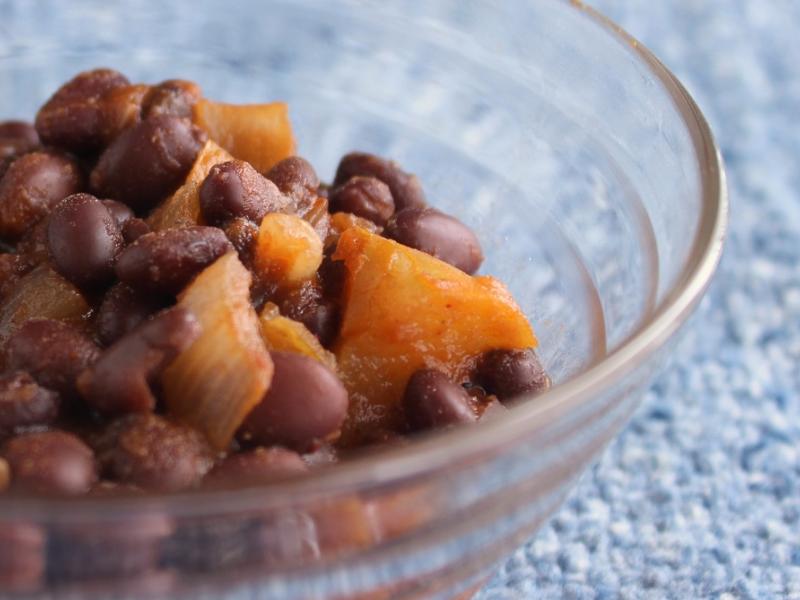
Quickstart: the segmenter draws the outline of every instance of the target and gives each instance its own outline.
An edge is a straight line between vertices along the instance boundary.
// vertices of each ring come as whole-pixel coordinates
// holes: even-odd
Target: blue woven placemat
[[[740,598],[800,598],[800,40],[800,3],[796,0],[661,0],[596,0],[591,3],[642,41],[687,85],[712,125],[726,159],[732,208],[729,237],[719,273],[673,364],[647,395],[637,415],[550,523],[503,565],[478,598],[484,600],[527,598]]]

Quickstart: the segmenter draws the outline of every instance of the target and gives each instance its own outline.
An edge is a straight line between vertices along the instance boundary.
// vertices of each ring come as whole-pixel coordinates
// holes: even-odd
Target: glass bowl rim
[[[702,297],[720,260],[728,219],[728,201],[725,172],[721,155],[710,128],[696,103],[678,79],[642,44],[610,19],[579,0],[560,0],[581,12],[607,32],[632,48],[668,93],[689,131],[697,157],[701,183],[702,206],[700,220],[687,264],[676,282],[650,316],[618,347],[573,378],[536,397],[536,402],[522,402],[507,414],[501,414],[477,428],[464,427],[420,437],[407,445],[379,449],[315,471],[313,476],[296,478],[235,490],[200,490],[115,498],[61,498],[0,495],[0,512],[4,517],[46,520],[96,519],[125,517],[157,508],[171,515],[195,515],[229,513],[258,506],[295,504],[298,498],[309,500],[334,494],[361,491],[410,481],[486,457],[500,454],[507,448],[538,431],[620,381],[629,373],[647,361],[688,318]]]

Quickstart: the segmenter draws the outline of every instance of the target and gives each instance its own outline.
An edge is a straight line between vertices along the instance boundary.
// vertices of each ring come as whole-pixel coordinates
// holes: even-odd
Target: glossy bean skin
[[[60,202],[53,210],[48,221],[47,239],[50,257],[57,271],[67,279],[79,287],[86,289],[101,287],[110,282],[114,275],[114,263],[124,244],[123,237],[116,220],[103,203],[92,195],[82,193],[69,196]]]
[[[442,372],[434,369],[422,369],[414,373],[408,381],[402,401],[406,419],[412,430],[417,431],[436,429],[459,424],[475,422],[477,418],[470,405],[469,395],[463,387],[453,382]]]
[[[77,396],[76,382],[78,375],[90,365],[94,363],[100,355],[100,349],[90,338],[73,326],[59,321],[44,319],[35,319],[27,322],[10,337],[6,345],[6,367],[12,370],[20,370],[28,372],[40,385],[56,391],[66,400]]]
[[[38,146],[40,142],[39,137],[34,126],[26,121],[12,120],[0,122],[0,140],[7,139],[14,139],[23,141],[32,148]]]
[[[214,227],[194,226],[195,227],[175,228],[145,234],[137,239],[120,253],[117,259],[115,270],[119,280],[142,292],[177,294],[202,270],[224,254],[234,249],[222,230]]]
[[[37,133],[33,125],[24,121],[19,121],[14,120],[0,122],[0,179],[5,172],[3,167],[4,159],[8,159],[9,163],[14,158],[35,149],[41,144]]]
[[[335,374],[319,362],[303,355],[285,352],[271,352],[274,368],[273,380],[269,389],[263,399],[246,418],[240,430],[240,437],[250,442],[265,445],[280,444],[299,451],[308,450],[321,440],[336,433],[340,428],[346,415],[348,404],[348,394],[342,383]]]
[[[386,184],[374,177],[354,176],[341,185],[331,191],[329,197],[330,208],[331,212],[346,212],[367,219],[379,226],[384,226],[394,212],[395,207],[391,192]]]
[[[185,309],[173,307],[150,318],[118,340],[101,355],[93,365],[81,373],[77,381],[78,389],[89,405],[101,413],[108,415],[136,412],[148,412],[154,410],[157,401],[150,387],[157,377],[175,358],[178,354],[187,348],[199,337],[201,329],[197,319]]]
[[[8,240],[17,240],[39,221],[47,215],[54,206],[67,196],[81,191],[83,179],[80,169],[76,162],[65,155],[50,151],[36,151],[23,155],[12,162],[0,181],[0,236]]]
[[[161,115],[149,118],[122,132],[104,151],[91,175],[90,181],[92,189],[99,195],[125,203],[138,213],[144,213],[172,193],[184,180],[201,148],[207,139],[207,135],[187,119],[166,115]]]
[[[213,225],[221,225],[239,217],[247,219],[257,224],[268,212],[283,212],[290,206],[290,200],[269,180],[256,171],[248,162],[235,160],[216,165],[212,168],[200,187],[199,194],[201,210],[206,221]]]
[[[215,487],[233,488],[238,486],[263,484],[280,479],[306,473],[308,468],[300,455],[290,450],[276,446],[269,448],[260,447],[247,451],[229,455],[209,472],[204,480],[204,485]]]
[[[35,124],[38,133],[44,143],[66,149],[77,154],[87,154],[100,150],[107,140],[103,105],[102,100],[107,93],[130,84],[127,78],[119,72],[109,69],[97,69],[81,73],[59,88],[37,113]]]
[[[107,291],[94,317],[94,331],[99,341],[104,345],[108,346],[136,327],[150,316],[165,307],[166,301],[162,298],[156,295],[137,292],[126,284],[119,282]]]
[[[125,222],[121,229],[122,234],[125,244],[131,244],[143,236],[152,232],[151,228],[145,220],[137,217],[135,217]]]
[[[12,473],[11,490],[46,494],[77,495],[87,493],[97,478],[96,466],[92,450],[73,434],[56,430],[41,432],[27,433],[11,438],[0,447],[0,454],[8,463]]]
[[[252,268],[253,262],[253,253],[259,230],[258,225],[252,221],[243,217],[239,217],[231,220],[225,226],[223,230],[226,236],[236,250],[242,263],[249,268]]]
[[[293,199],[296,205],[308,205],[318,196],[317,191],[320,184],[319,179],[312,165],[302,157],[296,156],[291,156],[275,164],[265,176],[273,182],[282,193]]]
[[[299,287],[293,289],[284,295],[280,303],[281,314],[304,324],[320,341],[323,346],[328,347],[333,343],[338,333],[340,322],[340,312],[337,303],[332,299],[324,296],[323,291],[320,286],[312,282],[307,282]]]
[[[193,82],[179,79],[170,79],[153,86],[144,97],[141,108],[142,118],[146,119],[153,116],[166,115],[188,118],[192,117],[192,107],[202,98],[202,92],[199,86]]]
[[[27,373],[23,371],[12,371],[0,375],[0,437],[20,427],[24,427],[48,425],[56,420],[59,411],[60,399],[57,393],[41,386]]]
[[[476,381],[485,389],[496,396],[502,402],[524,394],[535,394],[543,392],[551,386],[551,381],[532,348],[515,350],[498,349],[487,352],[479,359],[476,372]]]
[[[145,490],[160,491],[177,491],[198,485],[213,464],[213,452],[202,434],[187,426],[171,422],[155,414],[136,414],[122,417],[110,424],[98,443],[98,458],[105,472],[116,481],[132,484]]]
[[[101,201],[113,218],[119,229],[121,230],[125,224],[135,216],[132,210],[126,205],[118,201],[106,199]]]
[[[400,211],[389,220],[384,231],[384,236],[410,247],[429,254],[454,266],[469,274],[476,273],[483,261],[483,254],[479,241],[472,230],[455,218],[432,208],[414,208]]]
[[[405,172],[394,162],[371,154],[359,152],[353,152],[344,156],[339,163],[334,181],[334,186],[341,185],[354,176],[363,176],[374,177],[385,183],[390,189],[395,207],[398,211],[413,207],[420,208],[426,206],[425,196],[420,183],[416,176]]]

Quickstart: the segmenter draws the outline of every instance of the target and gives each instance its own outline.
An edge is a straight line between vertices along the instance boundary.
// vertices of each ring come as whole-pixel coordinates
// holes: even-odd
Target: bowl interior
[[[476,230],[488,256],[482,271],[506,282],[536,328],[542,359],[557,382],[564,382],[620,343],[647,317],[679,272],[689,249],[678,242],[692,238],[698,205],[692,205],[698,183],[688,134],[667,121],[675,118],[662,91],[651,85],[646,99],[626,79],[653,77],[634,66],[607,78],[602,71],[629,50],[620,45],[591,46],[593,38],[574,29],[588,26],[562,7],[554,11],[547,3],[533,3],[531,11],[548,17],[526,21],[534,45],[509,48],[501,30],[514,20],[505,10],[483,11],[478,3],[440,3],[437,8],[460,26],[449,31],[434,20],[415,19],[396,7],[365,7],[359,2],[325,5],[305,1],[271,3],[269,10],[254,12],[249,3],[231,3],[220,20],[208,18],[207,3],[188,13],[178,5],[129,11],[90,1],[58,15],[59,23],[47,23],[49,15],[34,6],[14,6],[16,27],[6,30],[0,51],[0,116],[29,118],[60,82],[81,70],[105,64],[124,71],[132,80],[154,82],[171,76],[197,80],[211,98],[235,102],[287,100],[299,139],[299,152],[311,160],[323,178],[331,178],[340,155],[356,148],[392,157],[420,176],[433,204],[460,217]],[[469,41],[461,32],[480,23],[487,36]]]
[[[572,480],[624,421],[656,367],[648,351],[663,342],[695,303],[719,252],[703,246],[720,233],[725,201],[715,196],[717,215],[705,220],[708,179],[720,179],[707,131],[680,87],[629,39],[584,14],[579,2],[543,0],[495,3],[472,0],[441,0],[437,3],[285,0],[220,4],[209,0],[169,3],[82,1],[53,12],[40,3],[0,2],[0,118],[30,118],[57,86],[80,70],[101,66],[117,67],[135,81],[154,82],[174,76],[198,81],[210,98],[234,102],[288,101],[301,153],[316,166],[322,179],[331,179],[340,155],[356,148],[389,156],[420,177],[433,204],[461,218],[477,231],[488,259],[481,271],[504,280],[536,328],[542,360],[559,386],[542,399],[542,413],[522,410],[477,431],[454,431],[407,449],[361,459],[309,481],[216,496],[166,498],[76,504],[4,500],[5,519],[20,515],[57,526],[61,521],[109,522],[164,505],[180,526],[203,534],[175,544],[179,554],[212,552],[218,539],[230,543],[229,518],[271,500],[281,512],[302,501],[351,501],[353,489],[377,505],[424,497],[432,508],[425,524],[398,534],[407,544],[384,542],[380,552],[360,548],[359,563],[273,573],[277,591],[291,580],[302,590],[319,589],[368,589],[373,579],[384,582],[446,567],[475,573],[531,532],[558,503]],[[661,325],[648,340],[626,344],[656,313]],[[477,439],[496,452],[455,454]],[[301,533],[292,528],[277,535],[287,549]],[[670,313],[660,312],[681,292],[685,301]],[[487,436],[503,440],[513,425],[516,437],[503,447]],[[692,272],[701,259],[706,272],[702,281]],[[615,350],[621,350],[591,371],[586,370]],[[77,556],[101,554],[94,548],[77,551]],[[620,362],[635,363],[621,375]]]

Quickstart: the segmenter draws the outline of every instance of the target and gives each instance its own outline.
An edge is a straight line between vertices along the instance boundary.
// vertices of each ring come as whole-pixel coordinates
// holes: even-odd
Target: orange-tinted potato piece
[[[340,442],[342,446],[355,445],[373,429],[396,430],[402,426],[401,398],[408,379],[415,370],[425,367],[441,369],[455,381],[462,381],[468,376],[478,356],[489,349],[536,347],[536,339],[529,323],[504,286],[490,276],[473,277],[431,256],[371,233],[359,227],[353,227],[342,233],[333,259],[345,261],[347,274],[344,292],[342,325],[339,339],[334,349],[341,376],[350,394],[350,409]]]
[[[254,257],[254,267],[263,279],[272,282],[279,287],[285,289],[293,287],[313,278],[323,259],[323,246],[322,241],[312,225],[295,214],[269,213],[262,219],[256,242]]]
[[[183,185],[177,189],[174,193],[151,213],[147,220],[152,230],[157,231],[169,228],[202,225],[203,221],[199,201],[199,188],[213,166],[234,159],[229,153],[209,139],[200,152]]]
[[[201,430],[216,448],[225,450],[241,423],[254,406],[260,402],[272,381],[273,363],[261,338],[258,317],[250,303],[250,273],[241,263],[235,253],[231,252],[221,257],[199,274],[195,280],[180,294],[178,304],[192,312],[203,326],[200,338],[190,347],[178,356],[163,374],[162,381],[166,406],[170,415]]]
[[[201,100],[193,107],[193,120],[197,125],[208,133],[209,137],[232,154],[235,158],[249,162],[258,172],[265,173],[276,163],[295,154],[296,145],[289,118],[287,105],[282,102],[263,104],[235,105],[205,100]]]
[[[36,318],[46,318],[79,324],[89,313],[90,307],[84,297],[78,289],[48,266],[41,265],[21,278],[14,286],[0,308],[0,347],[9,336],[27,321]]]
[[[343,232],[352,227],[360,227],[373,233],[380,234],[383,228],[368,220],[351,213],[341,212],[337,212],[332,214],[330,218],[331,224],[329,232],[324,242],[326,248],[333,247],[338,241],[339,237]]]
[[[259,317],[261,335],[268,349],[273,350],[300,353],[321,362],[335,372],[336,368],[336,361],[334,355],[323,347],[318,340],[303,323],[278,314],[278,307],[271,303],[266,304]]]

